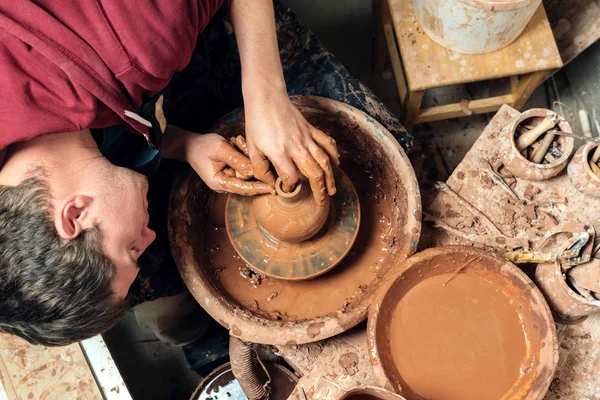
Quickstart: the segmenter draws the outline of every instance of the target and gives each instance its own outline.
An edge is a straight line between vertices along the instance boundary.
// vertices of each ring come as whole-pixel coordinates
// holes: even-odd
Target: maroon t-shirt
[[[141,105],[142,97],[155,94],[166,86],[176,71],[180,71],[188,64],[198,36],[225,0],[0,0],[0,150],[12,143],[52,133],[77,131],[86,128],[103,127],[125,122],[141,133],[147,134],[147,128],[126,115],[124,111],[132,111]]]

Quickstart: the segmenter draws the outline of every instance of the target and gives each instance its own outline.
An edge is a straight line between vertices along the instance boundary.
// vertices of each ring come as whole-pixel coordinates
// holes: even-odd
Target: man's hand
[[[169,125],[165,133],[162,151],[163,157],[187,162],[211,189],[218,192],[227,192],[249,196],[274,192],[273,186],[263,182],[253,180],[253,170],[249,158],[236,149],[225,139],[217,134],[197,134]]]
[[[322,204],[325,194],[332,196],[336,193],[335,180],[332,165],[339,166],[339,158],[335,141],[324,133],[310,124],[290,101],[286,93],[282,91],[281,95],[271,96],[260,101],[253,100],[245,105],[246,115],[246,136],[250,158],[257,179],[272,184],[274,179],[269,169],[269,161],[272,163],[283,183],[283,189],[287,191],[293,190],[299,180],[298,171],[309,180],[314,197],[318,204]]]
[[[325,194],[334,195],[336,190],[331,164],[338,165],[339,161],[335,141],[308,123],[288,98],[278,49],[272,0],[230,0],[230,9],[233,26],[240,54],[242,69],[242,88],[246,121],[246,136],[250,157],[256,178],[270,184],[274,184],[274,176],[269,170],[269,161],[273,164],[284,185],[284,191],[293,189],[299,178],[299,172],[309,179],[316,202],[322,204]]]

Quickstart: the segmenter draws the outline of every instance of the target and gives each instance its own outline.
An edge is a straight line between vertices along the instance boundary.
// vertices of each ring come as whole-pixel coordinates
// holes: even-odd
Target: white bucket
[[[432,40],[445,47],[461,53],[472,54],[480,54],[492,52],[505,47],[517,39],[526,26],[540,4],[543,0],[414,0],[416,17],[421,27]]]

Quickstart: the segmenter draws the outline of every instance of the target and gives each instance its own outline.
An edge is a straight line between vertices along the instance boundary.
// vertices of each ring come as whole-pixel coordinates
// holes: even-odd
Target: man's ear
[[[88,228],[92,227],[92,223],[90,213],[90,208],[93,201],[91,197],[83,195],[71,195],[65,199],[57,209],[55,220],[55,227],[60,237],[66,240],[72,240],[78,237],[81,232]]]

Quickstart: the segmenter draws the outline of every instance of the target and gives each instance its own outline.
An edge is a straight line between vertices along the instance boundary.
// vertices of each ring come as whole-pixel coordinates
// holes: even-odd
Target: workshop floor
[[[328,49],[339,57],[355,75],[368,85],[395,114],[400,115],[400,108],[393,78],[390,70],[378,75],[372,72],[374,22],[370,0],[338,0],[324,2],[320,0],[282,0],[295,11],[302,22],[316,33]],[[134,399],[187,400],[201,378],[190,369],[180,347],[165,344],[139,326],[132,313],[105,335],[105,339],[129,389]],[[431,201],[433,194],[426,182],[445,180],[447,176],[458,164],[490,120],[491,115],[479,115],[420,125],[415,126],[414,133],[416,146],[410,154],[419,180],[425,184],[423,188],[424,207]],[[498,86],[477,84],[440,89],[430,92],[424,100],[425,104],[457,102],[462,98],[470,99],[485,92],[498,90]],[[548,106],[543,86],[537,89],[525,108]],[[433,159],[440,168],[434,175],[429,168],[425,170],[422,165],[430,166]]]

